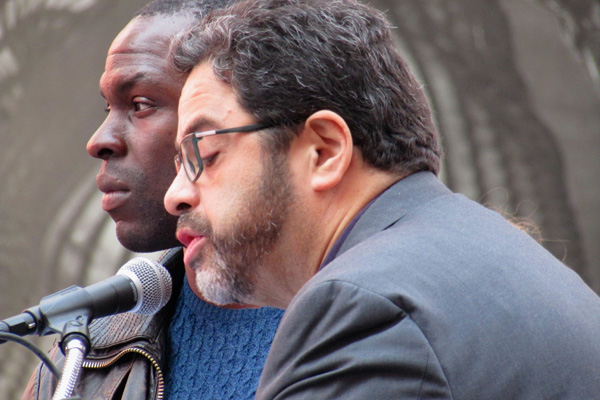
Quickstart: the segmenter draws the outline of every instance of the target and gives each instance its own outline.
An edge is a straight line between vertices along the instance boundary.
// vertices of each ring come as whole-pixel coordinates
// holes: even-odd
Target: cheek
[[[221,172],[207,185],[200,188],[200,207],[215,229],[219,230],[221,227],[233,225],[240,218],[247,218],[247,214],[252,213],[251,206],[251,202],[255,198],[262,183],[260,174],[255,171],[251,172],[247,169],[232,170],[229,173]]]
[[[146,176],[149,185],[156,190],[157,188],[162,191],[161,195],[164,195],[167,189],[175,178],[176,172],[174,163],[175,151],[172,142],[167,144],[165,141],[157,141],[155,142],[147,143],[139,149],[137,156],[138,162],[142,173]]]
[[[224,227],[232,224],[243,213],[247,211],[245,204],[248,198],[245,194],[246,187],[239,185],[233,185],[230,187],[212,187],[209,189],[201,191],[199,207],[201,213],[205,215],[208,220],[216,231],[221,231]]]
[[[200,197],[199,205],[200,213],[205,215],[216,230],[235,224],[236,219],[247,218],[251,210],[251,204],[262,184],[264,157],[261,152],[257,140],[251,136],[241,136],[242,140],[236,143],[229,143],[227,151],[222,153],[222,158],[213,168],[205,170],[197,183],[198,193]]]

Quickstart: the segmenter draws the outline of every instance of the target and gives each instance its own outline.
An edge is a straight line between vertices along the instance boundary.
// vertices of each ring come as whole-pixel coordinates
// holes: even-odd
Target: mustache
[[[178,217],[177,225],[177,229],[184,228],[190,229],[194,232],[211,239],[213,238],[213,230],[212,226],[208,220],[204,217],[196,215],[189,213],[185,213]]]

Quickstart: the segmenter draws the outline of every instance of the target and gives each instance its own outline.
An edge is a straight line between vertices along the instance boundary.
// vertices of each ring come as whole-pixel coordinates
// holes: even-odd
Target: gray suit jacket
[[[421,172],[403,179],[386,191],[370,206],[353,227],[333,261],[323,267],[296,295],[285,314],[275,338],[257,392],[257,399],[545,399],[600,399],[600,298],[574,273],[528,236],[497,214],[449,190],[431,173]]]

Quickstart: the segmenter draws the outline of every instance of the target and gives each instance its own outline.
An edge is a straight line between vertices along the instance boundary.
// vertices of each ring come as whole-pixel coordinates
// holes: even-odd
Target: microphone
[[[140,257],[130,260],[118,270],[117,274],[102,281],[83,288],[76,286],[72,286],[45,297],[41,300],[39,305],[27,309],[19,315],[0,321],[0,332],[8,332],[22,336],[36,334],[40,336],[62,332],[66,324],[77,319],[85,318],[87,323],[93,319],[128,311],[135,313],[149,315],[155,313],[165,305],[171,297],[172,285],[170,274],[163,266],[152,260]]]

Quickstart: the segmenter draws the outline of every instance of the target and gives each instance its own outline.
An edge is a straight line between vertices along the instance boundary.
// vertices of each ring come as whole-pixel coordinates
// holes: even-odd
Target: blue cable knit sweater
[[[234,400],[253,399],[261,372],[274,335],[284,310],[269,308],[235,310],[215,307],[198,299],[191,290],[186,280],[182,286],[175,312],[171,320],[168,339],[168,362],[165,373],[166,393],[166,400],[223,400],[230,399]]]

